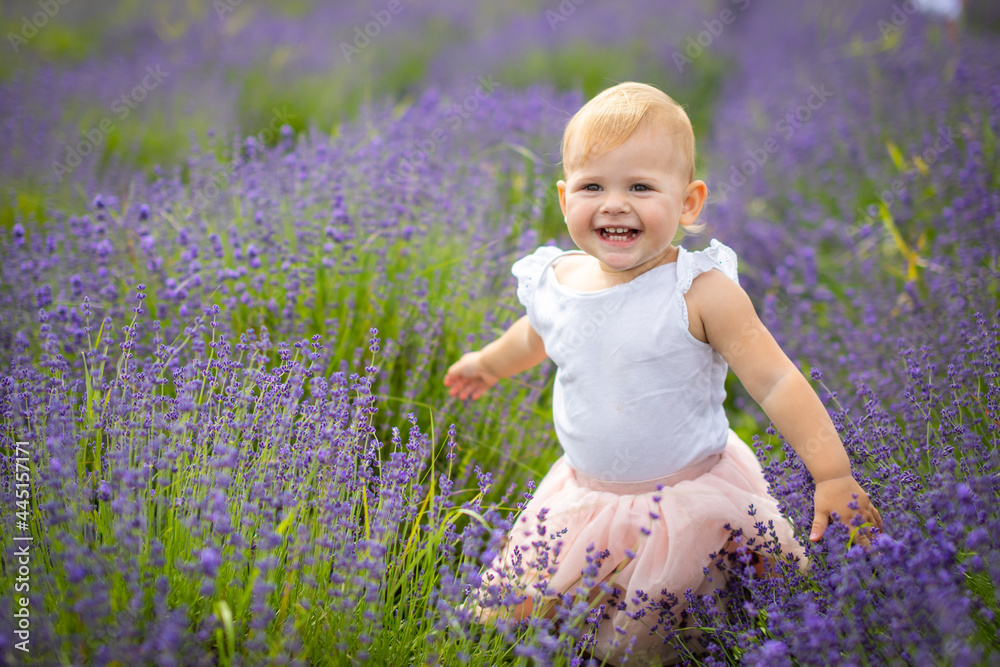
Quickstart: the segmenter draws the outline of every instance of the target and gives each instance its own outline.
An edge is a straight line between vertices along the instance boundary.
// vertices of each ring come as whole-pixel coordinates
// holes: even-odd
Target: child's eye
[[[647,186],[643,184],[635,184],[633,187],[634,190],[641,192],[649,191],[652,189]]]
[[[592,183],[585,186],[584,186],[583,190],[590,191],[599,191],[601,187],[597,184]]]

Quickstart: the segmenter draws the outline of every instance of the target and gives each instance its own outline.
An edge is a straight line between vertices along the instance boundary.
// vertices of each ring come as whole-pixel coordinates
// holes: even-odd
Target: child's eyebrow
[[[649,173],[635,173],[623,175],[602,175],[588,174],[584,173],[577,176],[570,177],[576,181],[598,181],[619,180],[631,182],[642,181],[652,181],[663,180],[663,176],[659,176]]]

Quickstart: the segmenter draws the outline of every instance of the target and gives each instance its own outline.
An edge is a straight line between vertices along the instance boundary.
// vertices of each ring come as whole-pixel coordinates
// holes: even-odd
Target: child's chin
[[[609,262],[618,262],[628,264],[637,263],[641,263],[643,253],[638,250],[637,244],[626,246],[606,246],[602,248],[604,255]]]

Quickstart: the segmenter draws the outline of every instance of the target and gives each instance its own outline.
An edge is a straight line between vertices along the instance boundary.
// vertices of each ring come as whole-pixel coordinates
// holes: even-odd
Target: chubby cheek
[[[636,208],[636,213],[642,218],[652,220],[675,221],[679,220],[682,212],[682,208],[678,202],[671,201],[667,201]]]
[[[567,222],[572,232],[577,233],[583,233],[589,231],[591,226],[591,216],[587,211],[578,208],[574,209],[568,209]]]
[[[591,218],[596,207],[592,201],[583,200],[570,198],[567,202],[567,217],[571,220],[576,219],[577,221],[584,220],[589,220]]]

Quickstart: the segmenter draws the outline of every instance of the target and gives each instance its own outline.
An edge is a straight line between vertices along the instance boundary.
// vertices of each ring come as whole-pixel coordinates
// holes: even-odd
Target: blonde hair
[[[563,169],[566,174],[584,165],[589,159],[613,149],[625,142],[644,123],[651,123],[665,129],[677,138],[678,146],[687,164],[681,165],[681,173],[687,176],[689,182],[694,180],[695,164],[695,142],[691,122],[683,108],[664,92],[648,84],[624,82],[603,91],[586,103],[570,120],[565,128],[562,146]]]

